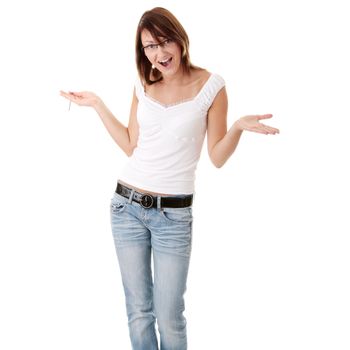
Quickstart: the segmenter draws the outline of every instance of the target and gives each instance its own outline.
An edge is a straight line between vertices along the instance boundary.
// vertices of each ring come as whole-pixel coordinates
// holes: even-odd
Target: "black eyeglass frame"
[[[170,41],[170,43],[175,41],[170,38],[168,38],[160,42],[155,44],[151,44],[141,47],[141,51],[142,49],[143,51],[149,47],[154,46],[160,46],[164,45],[165,42]]]

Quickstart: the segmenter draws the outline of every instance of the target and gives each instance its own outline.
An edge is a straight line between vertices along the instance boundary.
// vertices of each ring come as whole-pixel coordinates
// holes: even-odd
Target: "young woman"
[[[260,123],[260,119],[271,118],[271,114],[246,116],[238,119],[227,132],[227,98],[224,79],[219,75],[193,65],[190,61],[188,36],[179,21],[166,9],[157,7],[143,14],[137,27],[136,42],[136,63],[138,72],[131,107],[129,123],[127,128],[115,118],[98,96],[91,92],[61,92],[62,96],[79,105],[94,107],[111,136],[129,158],[120,175],[110,206],[112,231],[124,288],[130,338],[134,350],[153,350],[158,348],[155,324],[157,320],[161,349],[187,350],[186,321],[184,314],[184,296],[191,252],[192,230],[192,211],[195,173],[206,132],[208,150],[211,161],[217,167],[222,167],[234,151],[244,130],[267,134],[279,133],[278,129]],[[153,252],[154,278],[152,278],[151,261]]]

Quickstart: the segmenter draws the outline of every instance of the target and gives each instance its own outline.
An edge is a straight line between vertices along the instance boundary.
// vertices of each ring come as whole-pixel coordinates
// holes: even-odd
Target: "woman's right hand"
[[[92,92],[87,91],[77,92],[73,92],[69,91],[68,93],[61,90],[60,95],[77,104],[77,105],[84,106],[95,107],[101,100],[97,95]]]

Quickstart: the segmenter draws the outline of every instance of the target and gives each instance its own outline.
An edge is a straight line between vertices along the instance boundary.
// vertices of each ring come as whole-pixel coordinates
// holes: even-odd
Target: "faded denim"
[[[118,194],[114,193],[110,203],[111,227],[124,290],[130,338],[133,350],[159,350],[156,333],[155,324],[157,320],[160,342],[160,350],[187,350],[186,319],[183,313],[185,309],[184,295],[185,291],[190,259],[192,243],[192,207],[180,208],[153,208],[145,209],[140,204]],[[151,261],[152,253],[153,255],[154,272],[152,272]]]

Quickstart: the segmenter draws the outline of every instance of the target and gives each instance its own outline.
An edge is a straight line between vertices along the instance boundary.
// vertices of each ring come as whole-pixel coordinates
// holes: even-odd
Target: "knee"
[[[187,322],[185,317],[183,316],[182,312],[183,311],[171,314],[167,314],[160,312],[161,313],[156,313],[156,316],[159,332],[165,334],[173,334],[177,333],[177,334],[185,331]]]

